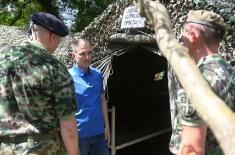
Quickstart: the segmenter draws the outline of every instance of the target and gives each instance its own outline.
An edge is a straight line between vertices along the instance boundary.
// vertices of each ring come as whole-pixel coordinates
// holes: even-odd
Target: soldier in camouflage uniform
[[[225,30],[225,24],[222,18],[218,14],[203,10],[198,10],[196,11],[190,11],[182,32],[182,39],[183,43],[188,49],[188,51],[196,63],[203,76],[214,92],[216,94],[233,110],[235,110],[235,74],[232,66],[225,61],[218,53],[218,47]],[[169,84],[170,102],[172,125],[172,134],[170,142],[170,149],[172,153],[180,155],[187,155],[193,152],[197,155],[204,155],[204,151],[206,155],[224,155],[211,131],[207,127],[205,123],[200,118],[194,108],[189,102],[185,92],[182,88],[171,68],[168,73]]]
[[[47,13],[36,13],[31,16],[31,21],[30,30],[32,37],[32,41],[28,41],[24,42],[20,45],[1,52],[0,57],[0,154],[3,155],[20,154],[18,155],[31,154],[50,155],[65,154],[64,144],[67,154],[74,155],[79,154],[78,143],[78,138],[76,126],[76,121],[74,115],[76,111],[76,106],[73,87],[72,80],[64,65],[50,54],[54,52],[60,43],[60,39],[68,34],[68,28],[59,19],[52,15]]]

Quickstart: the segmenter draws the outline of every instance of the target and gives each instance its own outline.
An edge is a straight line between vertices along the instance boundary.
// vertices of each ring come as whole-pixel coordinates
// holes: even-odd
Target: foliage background
[[[31,14],[39,11],[48,12],[53,14],[65,21],[65,22],[70,28],[71,32],[76,32],[80,31],[90,23],[94,17],[98,16],[113,0],[0,0],[0,25],[13,26],[25,27],[28,23]]]

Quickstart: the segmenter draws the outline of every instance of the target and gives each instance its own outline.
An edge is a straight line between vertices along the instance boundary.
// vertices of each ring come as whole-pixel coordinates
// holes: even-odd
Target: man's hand
[[[187,145],[186,147],[186,145],[182,147],[182,151],[177,154],[179,155],[198,155],[195,150],[191,145]]]
[[[110,138],[111,140],[110,136],[111,137],[110,135],[110,131],[109,127],[105,127],[105,134],[104,134],[106,142],[109,144],[110,144]]]
[[[194,127],[188,126],[182,126],[181,141],[180,148],[177,155],[204,155],[205,148],[205,144],[206,136],[207,127],[204,123],[204,125]]]

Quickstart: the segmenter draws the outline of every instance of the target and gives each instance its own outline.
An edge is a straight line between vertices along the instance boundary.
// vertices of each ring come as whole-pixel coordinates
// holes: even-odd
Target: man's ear
[[[73,52],[72,51],[71,56],[74,60],[75,56],[75,53]]]
[[[192,29],[190,33],[190,42],[192,42],[194,44],[197,42],[200,37],[201,33],[200,35],[201,32],[195,29]]]
[[[54,40],[56,37],[54,33],[49,32],[50,38],[50,40]]]
[[[195,43],[197,41],[198,35],[196,31],[192,30],[189,32],[188,38],[191,43]]]

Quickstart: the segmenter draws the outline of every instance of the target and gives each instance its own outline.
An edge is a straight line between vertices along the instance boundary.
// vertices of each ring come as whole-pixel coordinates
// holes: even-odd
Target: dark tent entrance
[[[140,46],[135,47],[131,48],[126,52],[119,56],[113,58],[112,66],[113,70],[113,74],[109,76],[108,85],[109,103],[115,106],[119,114],[117,118],[117,123],[125,123],[129,124],[131,122],[137,125],[151,125],[157,123],[158,115],[164,111],[162,108],[157,114],[157,110],[160,109],[159,105],[169,103],[163,99],[167,99],[167,89],[166,66],[167,68],[165,59],[150,51],[148,51]],[[155,74],[166,71],[162,80],[154,80]],[[146,122],[147,120],[148,124],[140,123],[141,122]],[[130,126],[131,128],[135,126]],[[125,122],[122,121],[125,120]]]
[[[151,138],[152,137],[165,133],[170,131],[170,119],[168,95],[167,78],[167,62],[164,57],[160,56],[156,53],[157,49],[153,46],[141,44],[125,44],[115,44],[111,49],[119,52],[111,56],[111,68],[110,74],[107,79],[107,96],[109,109],[115,106],[115,114],[110,118],[112,126],[112,140],[113,145],[111,146],[112,154],[115,154],[116,150],[120,149]]]

